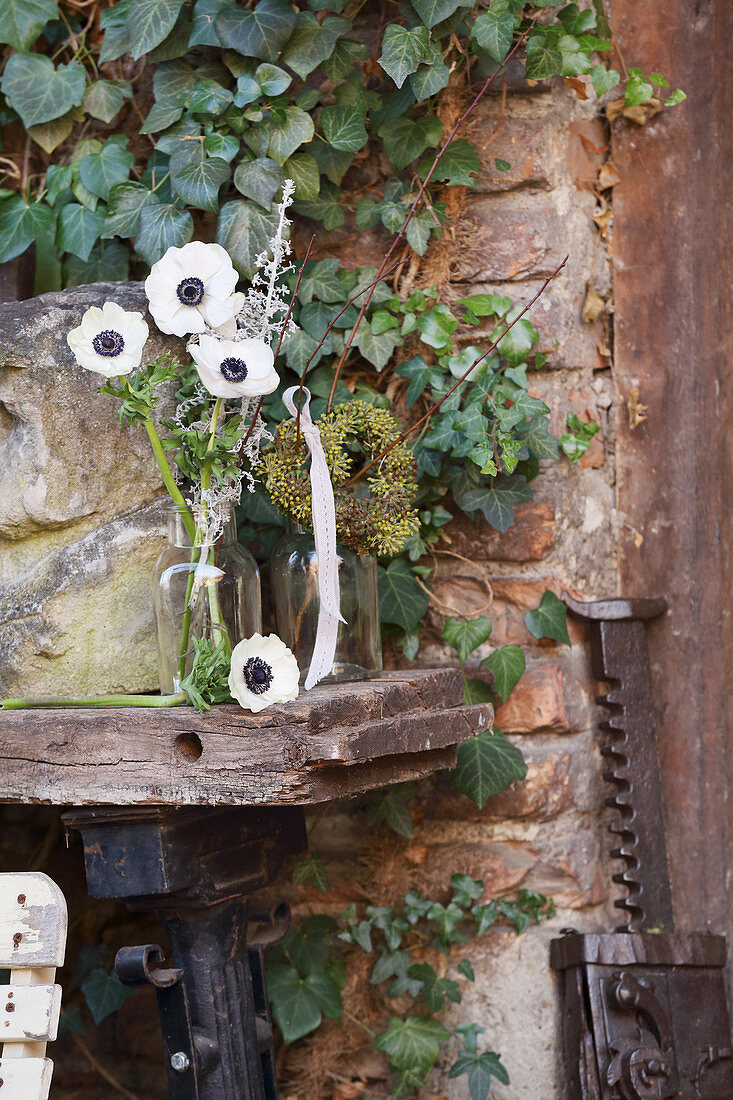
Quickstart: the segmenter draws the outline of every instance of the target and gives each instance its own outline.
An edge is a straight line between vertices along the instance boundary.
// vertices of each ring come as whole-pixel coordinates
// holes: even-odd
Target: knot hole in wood
[[[177,755],[185,759],[193,761],[199,760],[203,753],[203,748],[202,743],[198,735],[193,732],[183,732],[176,737],[174,744]]]

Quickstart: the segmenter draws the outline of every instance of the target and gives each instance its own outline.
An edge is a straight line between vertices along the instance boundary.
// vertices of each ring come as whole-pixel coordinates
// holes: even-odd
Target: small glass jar
[[[157,632],[160,689],[163,694],[178,691],[181,680],[190,672],[194,654],[193,640],[207,639],[214,644],[225,637],[230,648],[261,629],[261,598],[259,570],[252,554],[237,542],[234,509],[230,509],[221,534],[210,547],[204,562],[200,562],[200,551],[192,544],[185,527],[181,507],[172,504],[166,510],[168,525],[168,544],[156,562],[152,576],[154,614]]]
[[[339,625],[335,656],[332,671],[321,683],[332,683],[363,679],[382,668],[382,659],[376,558],[369,556],[362,556],[340,544],[337,548],[340,589],[340,609],[345,622]],[[305,680],[314,649],[320,602],[318,592],[318,560],[312,534],[296,528],[281,539],[274,552],[270,568],[271,586],[278,634],[294,652],[301,671],[301,684]]]

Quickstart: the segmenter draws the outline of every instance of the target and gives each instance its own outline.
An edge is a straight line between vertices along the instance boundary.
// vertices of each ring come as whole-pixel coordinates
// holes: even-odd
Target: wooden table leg
[[[129,807],[74,810],[63,815],[66,823],[83,834],[88,891],[92,897],[117,897],[133,910],[158,912],[169,939],[175,969],[153,969],[149,963],[163,960],[155,944],[121,950],[116,965],[121,978],[131,984],[149,981],[157,988],[170,1100],[277,1100],[271,1028],[263,971],[263,946],[280,936],[287,927],[286,908],[280,907],[267,919],[246,896],[274,880],[286,856],[307,847],[302,809],[298,808],[186,807]],[[247,942],[247,921],[264,921],[266,930]]]

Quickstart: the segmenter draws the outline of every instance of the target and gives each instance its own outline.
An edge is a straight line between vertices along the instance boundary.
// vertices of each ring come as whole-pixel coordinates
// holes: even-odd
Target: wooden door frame
[[[614,371],[618,397],[617,488],[620,539],[618,569],[620,595],[666,595],[671,612],[650,629],[649,641],[656,703],[667,838],[677,929],[731,932],[729,874],[733,838],[727,792],[733,773],[733,752],[728,753],[727,668],[731,669],[730,590],[732,451],[726,430],[732,409],[729,365],[733,358],[733,216],[728,188],[733,186],[733,4],[728,0],[612,0],[609,13],[625,64],[660,71],[687,93],[687,102],[659,115],[644,127],[622,122],[613,138],[612,155],[622,181],[614,188]],[[625,403],[633,386],[648,409],[646,422],[631,429]]]

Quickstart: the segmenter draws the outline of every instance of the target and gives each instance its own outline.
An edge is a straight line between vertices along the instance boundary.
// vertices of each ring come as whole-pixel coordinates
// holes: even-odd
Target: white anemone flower
[[[140,365],[144,346],[149,334],[148,327],[140,312],[128,312],[114,302],[108,301],[101,307],[93,306],[86,311],[79,326],[67,333],[67,342],[80,366],[109,378],[128,374]]]
[[[171,246],[153,266],[145,282],[150,311],[159,329],[164,333],[181,337],[188,334],[205,332],[207,327],[216,329],[230,321],[241,308],[243,298],[234,292],[238,276],[225,249],[215,243],[191,242],[181,247]]]
[[[255,339],[230,340],[202,334],[197,343],[190,344],[188,349],[194,360],[201,382],[213,396],[224,398],[239,398],[260,396],[273,392],[279,384],[279,376],[274,367],[274,353],[266,341]]]
[[[266,637],[256,633],[251,638],[240,641],[234,648],[231,658],[231,666],[228,683],[231,694],[243,708],[256,713],[271,705],[297,699],[299,691],[299,668],[293,653],[277,635],[271,634]]]

